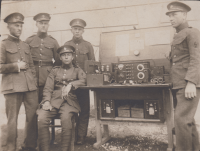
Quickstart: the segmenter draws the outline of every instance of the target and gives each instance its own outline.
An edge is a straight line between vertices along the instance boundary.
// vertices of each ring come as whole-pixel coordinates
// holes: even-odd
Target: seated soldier
[[[71,119],[74,113],[80,112],[80,107],[76,97],[75,90],[80,86],[86,85],[86,75],[84,71],[80,68],[76,67],[72,62],[74,58],[75,47],[69,45],[65,45],[57,49],[58,54],[59,52],[60,59],[62,62],[62,66],[58,66],[53,68],[50,73],[47,79],[43,92],[43,99],[40,105],[42,107],[37,111],[38,115],[38,132],[39,146],[41,151],[50,151],[50,140],[49,125],[52,118],[59,114],[61,119],[62,132],[61,137],[61,143],[62,151],[68,151],[70,147],[71,138],[72,134],[72,126]]]

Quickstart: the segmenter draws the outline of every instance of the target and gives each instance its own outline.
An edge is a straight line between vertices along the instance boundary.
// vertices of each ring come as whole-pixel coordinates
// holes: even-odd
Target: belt
[[[53,62],[51,61],[44,61],[40,60],[38,61],[33,61],[34,63],[34,65],[39,66],[53,66]]]

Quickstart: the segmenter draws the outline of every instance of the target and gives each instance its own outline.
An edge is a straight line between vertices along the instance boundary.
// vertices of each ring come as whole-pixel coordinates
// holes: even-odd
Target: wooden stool
[[[77,133],[76,124],[78,119],[78,115],[77,113],[73,113],[75,114],[73,115],[71,120],[72,122],[72,132],[71,147],[71,151],[74,151],[74,144],[76,140],[77,136],[76,138]],[[53,118],[49,126],[50,128],[51,126],[51,134],[52,132],[51,138],[51,142],[49,143],[53,144],[55,140],[55,127],[61,127],[61,125],[55,125],[55,119],[60,119],[60,116],[58,115],[54,118]]]

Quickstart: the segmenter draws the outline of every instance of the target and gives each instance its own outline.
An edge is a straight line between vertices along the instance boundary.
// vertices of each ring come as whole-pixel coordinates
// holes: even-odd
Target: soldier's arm
[[[57,41],[55,40],[54,48],[53,52],[54,58],[55,59],[54,66],[60,66],[62,63],[59,56],[57,52],[57,50],[59,47],[59,45]]]
[[[78,76],[78,80],[71,82],[71,84],[72,84],[74,89],[76,89],[80,86],[85,86],[86,84],[86,75],[84,71],[80,68],[78,68],[78,74],[77,72]]]
[[[55,75],[55,69],[52,69],[50,73],[47,78],[45,86],[43,90],[43,98],[41,103],[39,104],[42,104],[47,101],[50,101],[51,100],[51,96],[54,90],[54,81],[56,73]]]
[[[195,84],[195,86],[198,82],[199,75],[198,72],[199,74],[200,60],[200,48],[199,43],[200,39],[200,35],[199,35],[200,33],[194,31],[190,33],[187,37],[187,41],[189,49],[190,57],[188,69],[185,77],[185,80],[189,81]]]
[[[89,47],[88,58],[90,60],[95,60],[94,51],[93,47],[90,43],[88,46]]]
[[[37,79],[35,67],[33,61],[31,53],[31,51],[29,48],[29,53],[30,51],[29,56],[29,66],[32,72],[36,85],[37,85]]]
[[[6,49],[3,43],[4,42],[2,42],[0,50],[1,51],[0,56],[1,54],[0,59],[0,73],[3,74],[12,73],[16,73],[20,71],[17,61],[16,63],[6,63]]]

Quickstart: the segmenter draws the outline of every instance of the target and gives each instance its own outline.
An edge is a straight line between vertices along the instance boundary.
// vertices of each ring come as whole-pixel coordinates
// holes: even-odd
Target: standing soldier
[[[7,151],[16,151],[17,127],[17,122],[19,110],[22,102],[24,102],[26,113],[26,124],[25,133],[24,146],[22,150],[27,151],[34,151],[36,147],[37,138],[36,119],[36,111],[38,106],[38,102],[37,93],[37,85],[36,74],[31,55],[30,51],[30,47],[19,39],[22,31],[22,26],[24,18],[22,14],[18,13],[14,13],[7,16],[3,21],[9,25],[7,27],[10,33],[7,39],[3,40],[1,46],[0,69],[2,76],[1,90],[4,95],[6,104],[6,113],[8,121],[7,124]]]
[[[32,56],[36,71],[36,73],[38,81],[37,80],[38,86],[38,92],[39,102],[43,101],[42,100],[42,96],[43,90],[47,77],[51,70],[54,64],[55,65],[61,65],[61,62],[56,52],[59,46],[57,41],[52,36],[48,35],[47,34],[48,29],[49,25],[49,22],[51,18],[49,14],[45,13],[40,13],[33,17],[33,19],[36,21],[36,25],[38,29],[37,35],[34,35],[28,38],[27,37],[26,43],[28,43],[30,45],[31,51]]]
[[[75,49],[76,59],[76,63],[79,67],[85,71],[84,66],[85,61],[88,60],[95,60],[93,47],[92,47],[91,43],[90,43],[86,41],[82,38],[82,34],[84,33],[84,27],[86,26],[86,22],[84,20],[80,19],[74,19],[70,22],[70,26],[72,27],[71,31],[73,35],[73,39],[65,43],[65,45],[72,45],[76,50]],[[87,131],[89,119],[90,102],[89,99],[89,90],[85,90],[81,89],[83,90],[77,90],[77,96],[81,109],[81,111],[79,115],[79,121],[77,126],[78,128],[78,137],[77,144],[83,144],[86,136],[87,135]]]
[[[175,123],[176,145],[176,151],[199,151],[199,141],[198,134],[195,123],[194,118],[195,113],[197,108],[200,96],[200,49],[199,45],[200,39],[200,32],[195,28],[189,27],[186,20],[187,14],[191,9],[188,5],[180,2],[172,2],[167,5],[169,11],[165,14],[169,16],[171,24],[176,29],[176,33],[173,40],[171,48],[170,58],[171,66],[171,75],[173,86],[173,94],[176,101],[177,99],[177,103],[175,111]]]

